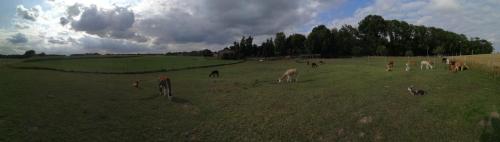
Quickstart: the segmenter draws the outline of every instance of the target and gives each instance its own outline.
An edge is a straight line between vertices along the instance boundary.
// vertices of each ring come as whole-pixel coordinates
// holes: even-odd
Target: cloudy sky
[[[456,32],[465,34],[470,37],[480,37],[493,42],[496,49],[500,49],[500,0],[355,0],[181,0],[1,0],[0,5],[0,54],[11,54],[22,53],[30,49],[51,54],[65,54],[95,52],[104,53],[160,53],[176,51],[185,51],[205,49],[217,50],[221,49],[244,36],[254,36],[258,42],[273,35],[277,32],[296,33],[306,34],[316,25],[323,24],[331,28],[346,24],[356,25],[365,15],[374,14],[382,15],[385,19],[393,19],[404,20],[412,24],[433,26]]]

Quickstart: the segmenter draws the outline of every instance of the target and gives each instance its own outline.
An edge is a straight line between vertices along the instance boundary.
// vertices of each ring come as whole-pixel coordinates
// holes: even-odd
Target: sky
[[[334,28],[346,24],[357,26],[358,22],[367,15],[374,14],[380,15],[387,19],[404,20],[411,24],[437,27],[472,37],[478,37],[489,40],[498,52],[500,45],[500,0],[479,0],[475,1],[467,0],[1,0],[0,5],[0,54],[23,54],[27,49],[51,54],[102,53],[161,53],[209,49],[215,51],[222,49],[245,36],[253,36],[258,44],[278,32],[307,34],[315,26],[322,24],[330,28]]]

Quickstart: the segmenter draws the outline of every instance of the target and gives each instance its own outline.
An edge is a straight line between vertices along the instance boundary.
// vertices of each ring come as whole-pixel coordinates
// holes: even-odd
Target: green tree
[[[306,53],[305,45],[306,37],[304,35],[298,34],[292,34],[294,35],[290,35],[287,40],[290,43],[288,44],[290,47],[290,52],[293,55],[302,54]]]
[[[27,57],[31,57],[36,55],[36,52],[33,50],[27,50],[26,52],[25,50],[24,56]]]
[[[287,50],[288,52],[287,46],[287,42],[286,35],[282,32],[278,32],[280,33],[277,33],[275,37],[274,44],[276,48],[276,53],[279,55],[284,56],[288,55]]]
[[[405,53],[405,56],[414,56],[414,55],[413,51],[409,50],[408,49]]]
[[[433,54],[438,55],[444,55],[445,51],[445,48],[443,46],[439,46],[437,47],[433,50]]]
[[[361,56],[362,54],[362,48],[358,46],[354,46],[356,47],[352,47],[351,52],[352,55],[355,56]]]
[[[386,56],[388,52],[386,46],[382,45],[379,45],[376,50],[377,55],[382,56]]]
[[[322,51],[328,52],[328,50],[327,50],[331,44],[331,35],[330,30],[323,25],[321,25],[316,27],[315,27],[307,37],[305,44],[307,49],[309,49],[314,54],[322,54],[322,56],[329,53],[323,53]]]

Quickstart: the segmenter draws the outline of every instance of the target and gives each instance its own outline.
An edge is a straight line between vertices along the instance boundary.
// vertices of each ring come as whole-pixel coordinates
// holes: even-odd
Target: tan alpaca
[[[428,61],[424,60],[425,61],[421,61],[421,70],[423,70],[424,65],[426,69],[433,69],[433,65],[432,61]]]
[[[299,79],[296,78],[298,78],[298,74],[297,69],[293,68],[294,69],[288,69],[278,80],[279,84],[280,82],[281,84],[282,80],[286,79],[287,82],[295,82]]]
[[[411,62],[408,62],[404,65],[406,65],[405,71],[408,71],[406,72],[410,71],[411,68],[410,63]]]

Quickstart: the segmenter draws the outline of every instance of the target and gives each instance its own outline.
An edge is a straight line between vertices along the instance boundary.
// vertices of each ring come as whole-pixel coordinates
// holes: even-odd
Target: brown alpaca
[[[454,64],[452,72],[455,72],[462,71],[469,68],[464,62],[458,61],[456,62],[454,63],[456,64]]]
[[[456,61],[450,60],[449,59],[448,69],[449,71],[453,71],[455,66]]]
[[[392,71],[394,66],[394,61],[389,61],[389,62],[386,66],[386,71]]]
[[[312,68],[317,68],[319,66],[315,63],[313,63],[311,64]]]
[[[417,62],[412,60],[407,62],[407,64],[408,62],[410,66],[414,66],[417,65]]]

